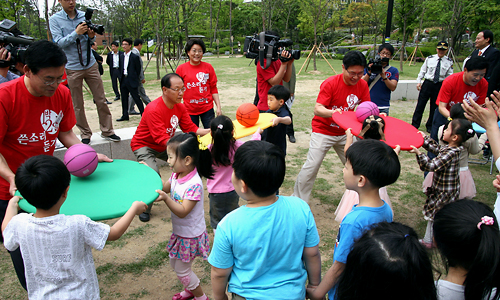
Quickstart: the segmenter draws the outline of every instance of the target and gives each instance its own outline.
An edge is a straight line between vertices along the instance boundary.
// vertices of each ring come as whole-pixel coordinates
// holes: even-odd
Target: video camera
[[[281,56],[282,51],[286,50],[286,47],[289,47],[293,45],[292,41],[288,39],[280,40],[278,36],[264,33],[266,32],[262,32],[253,36],[247,36],[245,39],[243,51],[246,52],[246,57],[252,59],[259,59],[262,68],[266,69],[270,66],[271,62],[280,59],[283,63],[292,59],[296,60],[300,59],[300,50],[293,50],[289,51],[291,55],[289,59]],[[264,66],[264,57],[266,60],[266,66]]]
[[[84,23],[88,26],[88,28],[92,30],[96,33],[102,36],[105,31],[104,26],[102,25],[97,25],[92,23],[91,20],[92,16],[94,11],[97,11],[97,9],[91,8],[87,8],[85,14],[85,21],[77,25]]]
[[[375,57],[375,59],[370,59],[368,63],[373,65],[370,67],[368,67],[368,70],[373,74],[378,74],[382,72],[383,68],[382,63],[389,63],[389,58],[387,57],[382,58],[377,54]]]
[[[11,53],[11,57],[10,61],[0,61],[0,68],[4,68],[8,66],[14,65],[18,62],[25,64],[24,55],[29,45],[34,42],[34,38],[29,36],[23,35],[23,33],[17,29],[17,23],[8,19],[4,19],[4,20],[0,22],[0,44]]]

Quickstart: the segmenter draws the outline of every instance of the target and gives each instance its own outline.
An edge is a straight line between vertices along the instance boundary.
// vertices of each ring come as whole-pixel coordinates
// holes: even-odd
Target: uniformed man
[[[440,41],[437,45],[437,54],[428,56],[421,68],[417,78],[417,84],[416,88],[420,91],[417,104],[412,119],[412,126],[418,129],[420,127],[422,116],[428,100],[431,99],[430,104],[430,111],[428,119],[426,123],[426,128],[427,132],[431,132],[433,116],[437,107],[436,100],[440,90],[443,80],[453,73],[453,61],[446,55],[448,51],[448,43],[445,41]]]

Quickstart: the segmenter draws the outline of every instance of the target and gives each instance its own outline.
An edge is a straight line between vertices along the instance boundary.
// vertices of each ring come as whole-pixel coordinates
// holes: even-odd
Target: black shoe
[[[129,115],[140,115],[140,113],[135,111],[131,112],[129,112]]]
[[[107,140],[116,142],[121,141],[121,138],[115,134],[113,134],[109,136],[103,136],[101,133],[101,137]]]
[[[112,102],[111,102],[107,100],[106,101],[105,103],[108,104],[108,105],[114,103]]]
[[[295,139],[294,135],[290,135],[289,137],[289,141],[292,143],[296,143],[296,137]]]
[[[118,96],[116,97],[115,97],[114,101],[116,101],[120,100],[120,97]]]
[[[118,122],[125,121],[129,121],[129,118],[126,118],[122,117],[118,119],[115,120]]]
[[[90,138],[85,138],[80,141],[84,144],[88,144],[86,145],[90,144]]]
[[[144,222],[148,222],[150,219],[150,213],[144,212],[145,213],[141,213],[139,216],[140,221]]]

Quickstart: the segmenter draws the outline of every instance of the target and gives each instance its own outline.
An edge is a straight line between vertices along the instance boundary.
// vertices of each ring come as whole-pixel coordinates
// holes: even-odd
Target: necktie
[[[480,51],[479,50],[478,56],[482,56],[482,53],[484,52]]]
[[[441,58],[439,58],[438,61],[435,72],[433,81],[434,83],[438,83],[439,81],[440,74]]]

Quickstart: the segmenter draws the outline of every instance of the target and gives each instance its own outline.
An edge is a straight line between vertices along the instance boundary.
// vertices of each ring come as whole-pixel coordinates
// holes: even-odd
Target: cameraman
[[[54,42],[58,44],[66,54],[68,61],[66,65],[66,69],[68,85],[70,89],[77,122],[76,126],[80,129],[81,133],[82,143],[89,144],[92,133],[85,114],[83,94],[82,87],[84,78],[91,91],[97,108],[101,133],[102,137],[108,140],[115,141],[120,141],[120,138],[114,133],[111,114],[106,102],[105,94],[103,84],[95,58],[90,52],[90,43],[95,40],[95,32],[89,28],[85,22],[85,14],[75,8],[76,0],[58,0],[63,9],[50,17],[50,28]]]
[[[369,84],[370,95],[371,101],[377,104],[380,112],[389,115],[389,111],[391,94],[396,88],[399,80],[399,72],[397,68],[389,65],[389,61],[392,57],[394,53],[394,47],[387,43],[380,45],[378,50],[378,54],[380,58],[380,63],[382,67],[382,72],[376,74],[372,72],[372,67],[375,63],[370,63],[365,71],[365,75],[361,78]]]
[[[2,47],[0,47],[0,64],[3,65],[4,63],[8,66],[1,66],[0,69],[0,84],[10,81],[19,77],[19,76],[13,73],[8,69],[10,69],[10,65],[5,62],[9,62],[11,58],[11,53],[6,49]]]
[[[292,68],[291,66],[294,60],[292,59],[283,63],[278,59],[273,61],[267,69],[263,69],[258,62],[256,67],[257,75],[257,87],[259,98],[257,106],[260,112],[265,112],[269,109],[267,104],[268,94],[269,89],[273,86],[278,84],[282,85],[282,81],[289,82],[291,77],[292,72]],[[270,35],[276,36],[279,41],[280,36],[274,31],[266,31],[265,34]],[[286,58],[290,58],[291,54],[284,50],[280,55]],[[266,63],[266,59],[264,59],[264,64]]]

